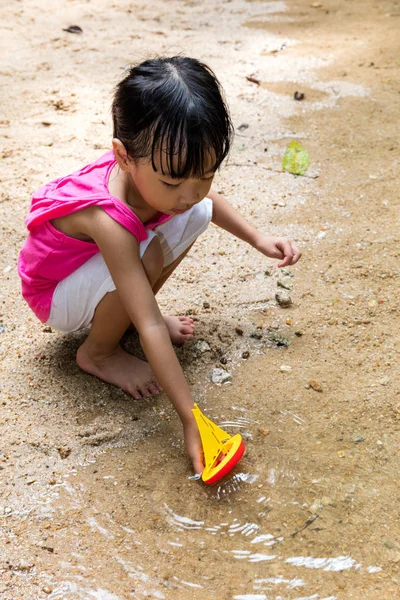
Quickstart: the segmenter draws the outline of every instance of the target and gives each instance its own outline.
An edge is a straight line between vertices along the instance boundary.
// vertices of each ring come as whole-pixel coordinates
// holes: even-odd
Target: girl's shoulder
[[[28,229],[44,221],[63,216],[97,203],[111,200],[107,184],[109,174],[116,162],[113,151],[109,151],[94,161],[75,171],[70,174],[49,182],[37,190],[32,197],[30,212],[26,220]]]

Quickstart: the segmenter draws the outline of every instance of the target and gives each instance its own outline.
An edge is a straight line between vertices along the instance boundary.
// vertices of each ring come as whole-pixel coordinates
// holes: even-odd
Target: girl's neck
[[[108,183],[108,187],[110,194],[116,197],[132,209],[132,210],[142,222],[145,222],[152,219],[158,212],[147,204],[143,199],[134,182],[130,174],[123,171],[116,164],[111,171]]]

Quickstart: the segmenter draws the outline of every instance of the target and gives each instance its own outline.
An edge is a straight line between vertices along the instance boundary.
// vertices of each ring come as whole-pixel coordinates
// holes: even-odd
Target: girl
[[[164,390],[182,421],[186,447],[197,474],[203,470],[200,436],[192,413],[193,399],[171,343],[183,343],[193,337],[193,321],[187,317],[161,316],[155,296],[210,221],[250,244],[266,256],[281,259],[280,267],[297,263],[301,253],[290,240],[264,235],[246,222],[220,195],[210,189],[214,175],[229,152],[233,129],[220,85],[212,71],[198,60],[182,57],[149,59],[133,68],[117,87],[112,106],[114,131],[111,151],[73,174],[48,183],[34,194],[26,223],[30,233],[20,253],[18,266],[24,298],[41,321],[62,332],[71,332],[90,325],[89,335],[77,351],[77,363],[81,369],[121,388],[136,398],[154,395]],[[132,323],[137,330],[148,364],[123,351],[119,344],[121,337]]]

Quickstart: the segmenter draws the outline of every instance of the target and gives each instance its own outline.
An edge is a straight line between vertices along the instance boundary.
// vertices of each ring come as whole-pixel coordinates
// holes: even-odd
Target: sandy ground
[[[400,536],[398,501],[400,390],[399,359],[399,202],[398,198],[399,46],[400,4],[394,1],[320,0],[195,2],[174,0],[147,3],[61,0],[56,6],[42,0],[2,3],[1,36],[1,299],[0,594],[1,600],[166,598],[211,600],[399,599]],[[260,230],[291,236],[304,250],[302,261],[291,270],[293,307],[281,309],[274,300],[279,275],[263,257],[213,227],[202,237],[159,298],[164,311],[194,315],[198,338],[210,346],[204,353],[195,342],[177,351],[193,389],[194,397],[211,418],[245,438],[248,452],[229,479],[210,488],[187,479],[191,472],[184,451],[179,423],[164,395],[152,401],[133,402],[124,393],[78,371],[73,357],[84,334],[62,336],[37,322],[20,297],[16,263],[31,193],[46,181],[83,165],[109,148],[111,132],[109,109],[112,89],[128,64],[155,53],[172,54],[180,51],[198,57],[214,68],[225,88],[237,134],[231,158],[218,176],[217,186]],[[280,172],[284,148],[294,138],[310,151],[311,165],[305,178]],[[220,387],[210,384],[210,371],[219,366],[232,372],[232,382]],[[62,29],[77,24],[84,32],[78,36]],[[135,352],[136,340],[128,336],[124,343]],[[296,91],[306,94],[302,101],[293,100]]]

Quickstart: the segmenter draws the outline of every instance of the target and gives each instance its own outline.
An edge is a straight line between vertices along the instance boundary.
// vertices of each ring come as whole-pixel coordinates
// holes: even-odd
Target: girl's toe
[[[147,388],[151,395],[156,395],[160,393],[158,387],[153,383],[149,383],[147,387]]]

